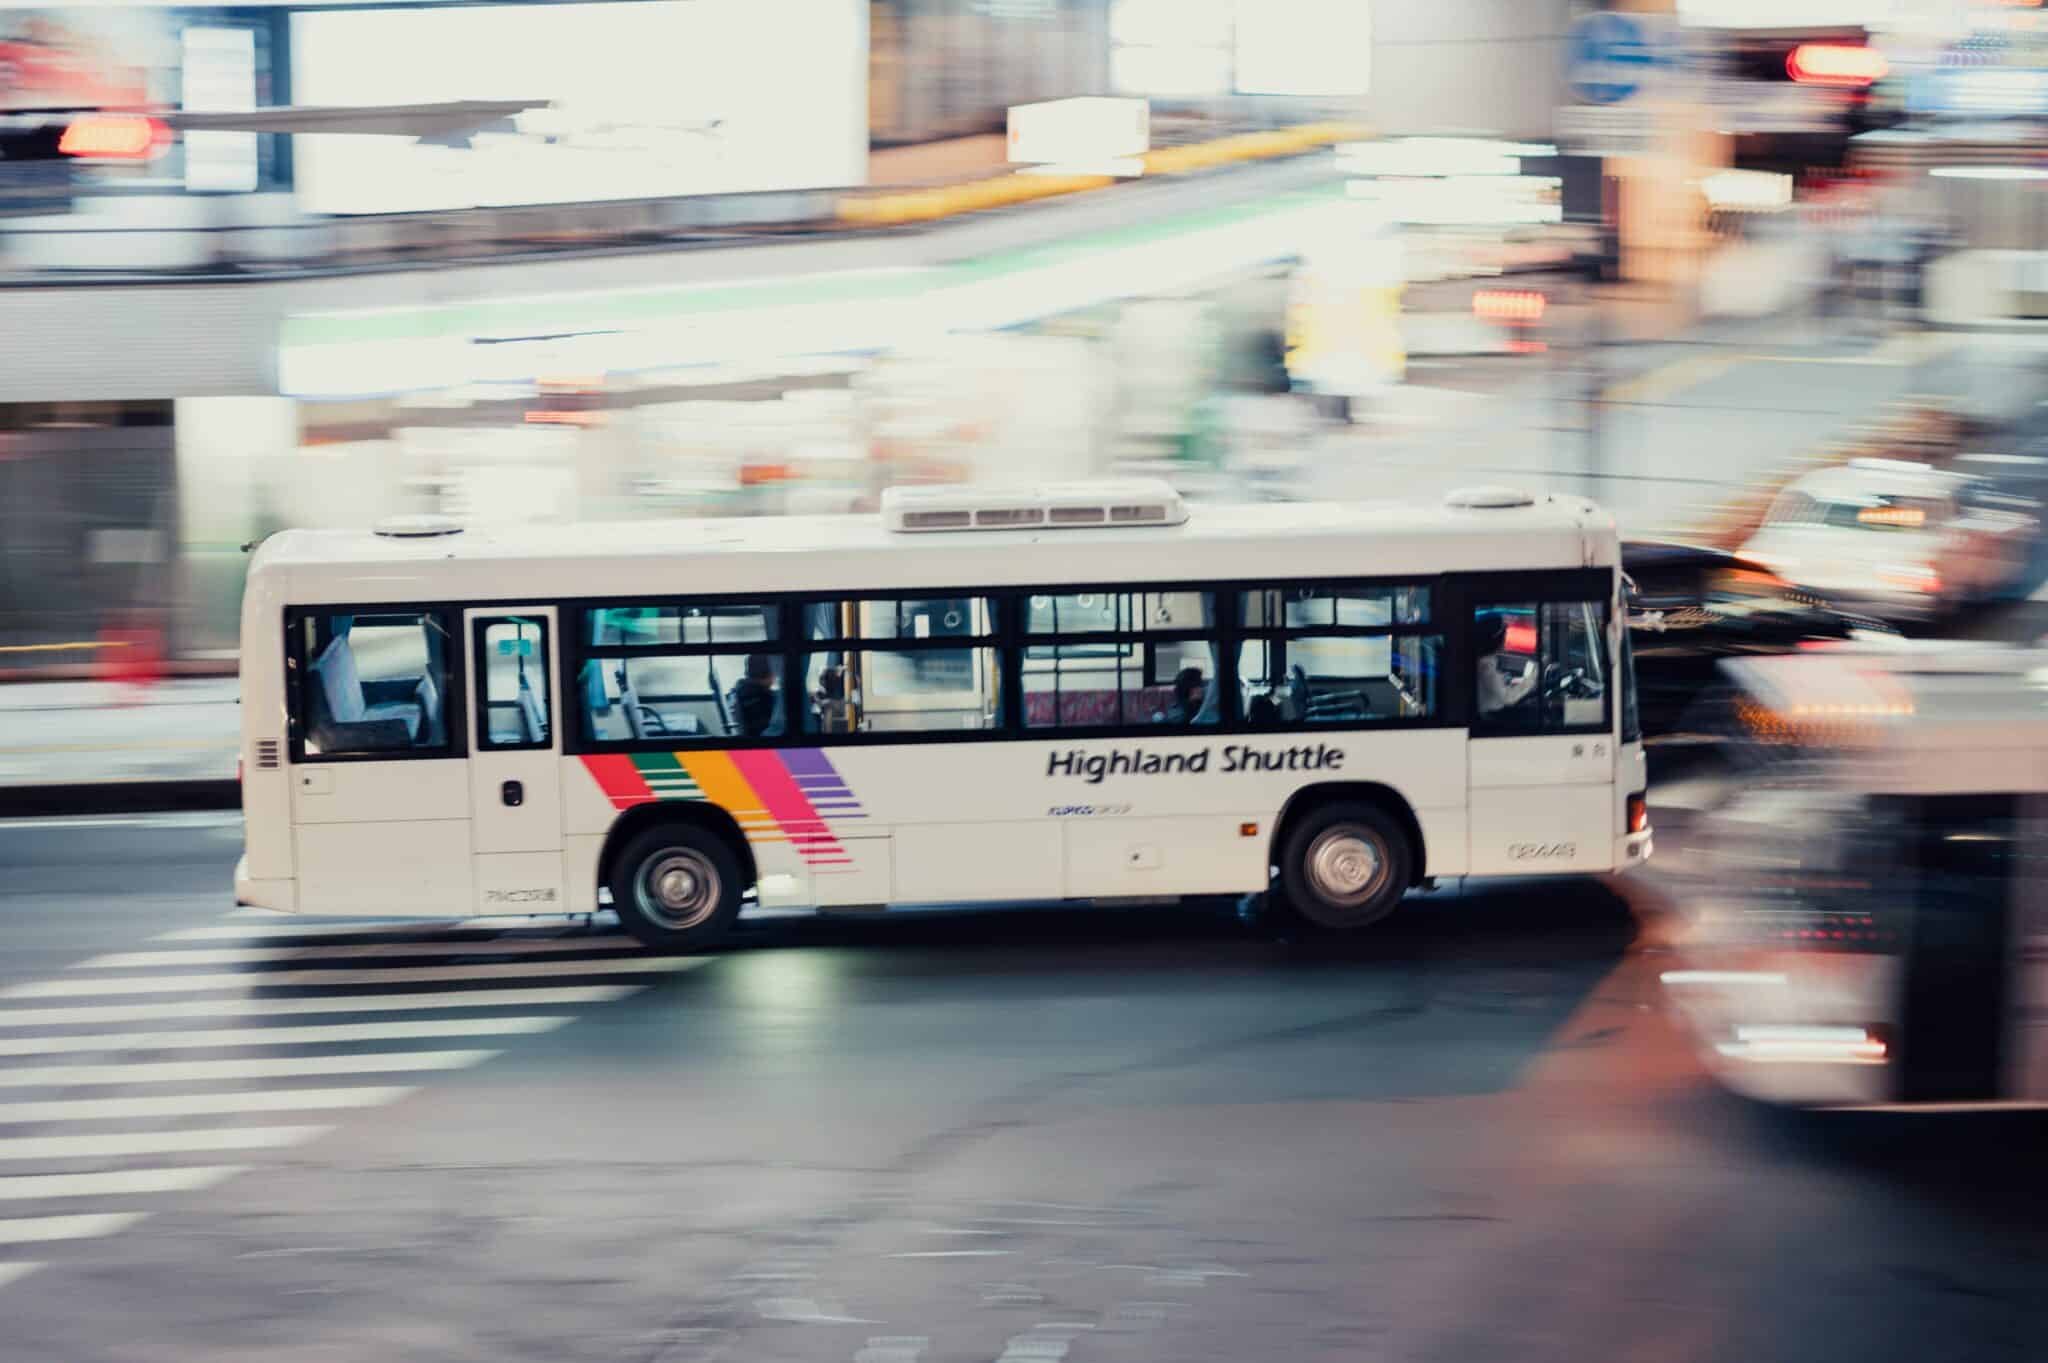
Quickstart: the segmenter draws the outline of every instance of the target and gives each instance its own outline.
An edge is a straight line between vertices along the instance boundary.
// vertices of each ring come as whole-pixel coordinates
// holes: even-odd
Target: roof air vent
[[[1177,492],[1162,480],[1130,479],[1043,485],[969,485],[891,488],[883,493],[881,509],[886,527],[899,532],[970,530],[980,531],[1092,527],[1161,527],[1185,523],[1189,511]]]
[[[1536,498],[1524,490],[1500,486],[1482,486],[1456,490],[1446,496],[1444,504],[1449,508],[1465,510],[1488,510],[1522,508],[1534,505]]]
[[[430,538],[460,534],[463,529],[461,523],[452,518],[438,515],[401,515],[387,518],[374,526],[374,533],[381,537],[400,539]]]

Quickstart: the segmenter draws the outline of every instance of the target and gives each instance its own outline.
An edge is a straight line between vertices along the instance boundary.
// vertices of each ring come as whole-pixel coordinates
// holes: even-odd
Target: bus
[[[1188,505],[1166,484],[1136,480],[1013,490],[964,486],[891,489],[878,514],[479,529],[421,517],[360,531],[284,531],[254,550],[241,615],[245,850],[234,879],[239,904],[319,916],[591,915],[605,903],[649,947],[687,950],[718,942],[745,904],[853,912],[900,905],[1261,895],[1308,931],[1354,931],[1382,919],[1411,888],[1448,877],[1615,872],[1644,862],[1651,845],[1613,519],[1584,499],[1480,489],[1437,505]]]
[[[1667,996],[1692,1027],[1704,1063],[1731,1091],[1766,1104],[1805,1109],[1928,1113],[2048,1106],[2048,898],[2039,869],[2048,851],[2048,649],[1944,641],[1831,645],[1799,654],[1724,663],[1738,693],[1739,782],[1697,825],[1685,960],[1662,976]]]

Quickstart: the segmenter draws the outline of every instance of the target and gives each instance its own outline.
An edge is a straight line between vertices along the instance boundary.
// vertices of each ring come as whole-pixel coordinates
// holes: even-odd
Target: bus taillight
[[[1648,829],[1649,823],[1646,794],[1639,792],[1627,796],[1627,831],[1631,834],[1642,833]]]

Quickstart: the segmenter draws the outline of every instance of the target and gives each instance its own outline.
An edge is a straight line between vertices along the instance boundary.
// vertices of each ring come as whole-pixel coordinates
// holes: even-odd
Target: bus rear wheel
[[[739,914],[744,888],[739,860],[724,837],[688,824],[663,824],[644,830],[629,840],[613,861],[608,882],[613,904],[623,926],[644,945],[658,950],[679,951],[707,948],[723,940]]]
[[[1293,823],[1282,842],[1278,866],[1280,897],[1292,917],[1308,929],[1326,932],[1350,932],[1370,926],[1394,911],[1412,880],[1412,851],[1406,834],[1392,817],[1369,803],[1335,802],[1314,809]]]

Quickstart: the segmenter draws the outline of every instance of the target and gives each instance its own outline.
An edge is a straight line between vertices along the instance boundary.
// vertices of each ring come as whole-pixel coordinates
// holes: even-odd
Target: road
[[[651,959],[597,927],[334,925],[232,915],[221,898],[239,833],[229,819],[194,817],[103,824],[0,824],[0,923],[0,1274],[0,1359],[12,1360],[750,1360],[1470,1360],[2031,1359],[2048,1336],[2040,1129],[1945,1125],[1934,1138],[1784,1122],[1724,1098],[1705,1081],[1655,992],[1672,920],[1656,882],[1526,882],[1420,898],[1374,937],[1342,948],[1283,943],[1223,912],[1070,910],[752,923],[736,949],[711,958]]]

